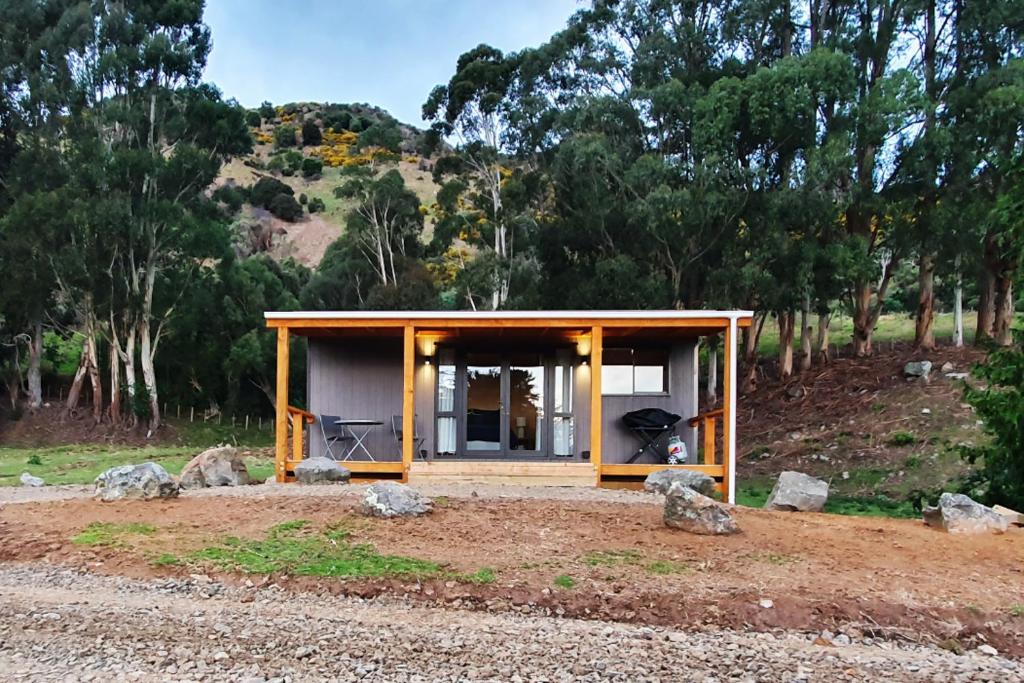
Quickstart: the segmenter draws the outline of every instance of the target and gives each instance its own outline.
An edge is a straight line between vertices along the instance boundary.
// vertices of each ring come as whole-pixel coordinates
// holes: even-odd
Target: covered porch
[[[653,470],[675,467],[701,471],[715,478],[724,500],[732,501],[735,460],[735,372],[738,329],[750,325],[749,311],[546,311],[526,312],[267,312],[267,325],[277,330],[276,476],[279,481],[290,481],[294,466],[305,457],[326,455],[340,461],[357,478],[391,478],[408,482],[635,486]],[[720,334],[725,341],[721,404],[698,410],[699,339]],[[291,344],[293,337],[305,338],[307,354],[305,409],[288,405]],[[648,409],[677,417],[651,445],[622,419],[628,412]],[[688,454],[684,464],[666,465],[667,439]]]

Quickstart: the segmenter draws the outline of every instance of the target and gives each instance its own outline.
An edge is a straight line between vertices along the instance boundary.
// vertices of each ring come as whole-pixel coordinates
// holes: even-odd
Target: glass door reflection
[[[508,447],[510,451],[544,452],[544,391],[545,367],[538,356],[529,356],[511,359],[508,372],[507,419],[506,425],[509,436]]]
[[[502,412],[502,365],[499,360],[488,354],[470,354],[467,358],[466,379],[466,452],[493,452],[502,450],[501,418]]]

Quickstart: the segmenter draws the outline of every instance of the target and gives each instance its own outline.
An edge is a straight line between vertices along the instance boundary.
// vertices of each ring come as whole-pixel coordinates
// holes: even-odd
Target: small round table
[[[376,461],[372,455],[364,445],[364,440],[372,429],[377,426],[381,426],[384,423],[378,420],[366,419],[339,419],[334,422],[335,425],[341,426],[347,428],[353,437],[354,443],[348,451],[342,461],[349,461],[358,448],[368,457],[370,461]]]

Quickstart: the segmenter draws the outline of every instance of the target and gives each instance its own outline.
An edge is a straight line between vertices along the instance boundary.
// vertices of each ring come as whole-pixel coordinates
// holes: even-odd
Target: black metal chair
[[[340,457],[333,452],[333,446],[339,443],[343,443],[355,440],[344,426],[335,424],[341,418],[338,416],[321,414],[317,416],[325,450],[325,456],[337,461],[343,459],[344,453]]]
[[[668,459],[667,445],[662,441],[673,432],[675,426],[682,418],[678,415],[669,412],[659,408],[644,408],[627,413],[621,418],[627,429],[637,437],[643,444],[629,459],[627,463],[633,463],[647,452],[651,453],[659,463],[666,463]]]
[[[401,450],[404,434],[403,415],[393,415],[391,420],[392,432]],[[414,415],[413,421],[414,431],[413,441],[414,443],[414,455],[420,454],[421,447],[425,439],[420,430],[418,415]]]

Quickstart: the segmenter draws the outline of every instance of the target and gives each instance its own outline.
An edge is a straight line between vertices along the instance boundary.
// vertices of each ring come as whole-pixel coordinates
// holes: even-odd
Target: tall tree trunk
[[[717,392],[718,340],[717,336],[708,338],[708,355],[707,378],[705,397],[706,405],[713,406],[717,404]]]
[[[753,392],[757,387],[758,353],[759,343],[764,324],[767,318],[767,312],[756,312],[751,326],[744,330],[744,376],[740,392],[746,394]]]
[[[871,355],[872,351],[872,342],[873,326],[870,319],[871,283],[858,283],[854,296],[853,328],[853,346],[854,356],[863,357]]]
[[[816,343],[819,362],[824,363],[828,363],[830,359],[829,350],[829,339],[830,313],[819,311],[817,315],[817,339]]]
[[[917,310],[915,332],[915,348],[926,350],[931,350],[935,348],[934,326],[934,278],[936,255],[928,252],[920,254],[918,279],[919,289],[919,302]]]
[[[812,366],[813,347],[812,342],[812,335],[813,329],[810,322],[811,304],[809,293],[805,293],[802,305],[800,318],[801,324],[800,346],[801,348],[800,363],[799,364],[801,371],[809,370]]]
[[[140,346],[140,354],[141,368],[149,405],[149,434],[155,433],[161,424],[158,391],[155,372],[154,355],[149,321],[148,317],[143,317],[138,324],[138,331]]]
[[[982,345],[992,338],[994,327],[994,311],[996,278],[986,263],[982,268],[979,284],[979,297],[975,338],[975,345]]]
[[[795,319],[795,313],[792,309],[791,310],[779,311],[777,317],[779,332],[779,347],[778,351],[779,371],[779,376],[784,379],[791,376],[793,372],[793,346]]]
[[[122,416],[121,395],[120,380],[121,382],[120,359],[119,351],[112,342],[109,349],[110,363],[110,401],[109,416],[112,424],[117,424],[121,422]]]
[[[71,386],[65,406],[66,412],[70,414],[77,409],[84,381],[87,376],[92,387],[93,417],[97,424],[102,421],[103,403],[103,393],[98,366],[98,357],[96,339],[96,323],[92,310],[91,301],[87,295],[85,322],[83,334],[85,338],[78,368]]]
[[[33,328],[29,346],[29,358],[27,374],[28,392],[28,407],[33,410],[40,408],[43,402],[41,376],[41,362],[43,351],[43,330],[41,321],[36,321]]]
[[[1000,275],[996,280],[996,295],[994,305],[993,339],[998,346],[1010,346],[1013,342],[1012,325],[1014,310],[1012,287],[1012,278],[1006,275]]]
[[[963,320],[963,289],[962,274],[960,269],[961,259],[959,253],[955,259],[955,267],[954,300],[953,304],[954,310],[954,325],[953,342],[954,346],[958,348],[962,347],[964,343]]]
[[[98,361],[98,352],[95,327],[94,325],[86,342],[89,350],[90,361],[88,367],[88,373],[92,389],[92,408],[94,422],[98,424],[102,422],[104,405],[102,384]]]

